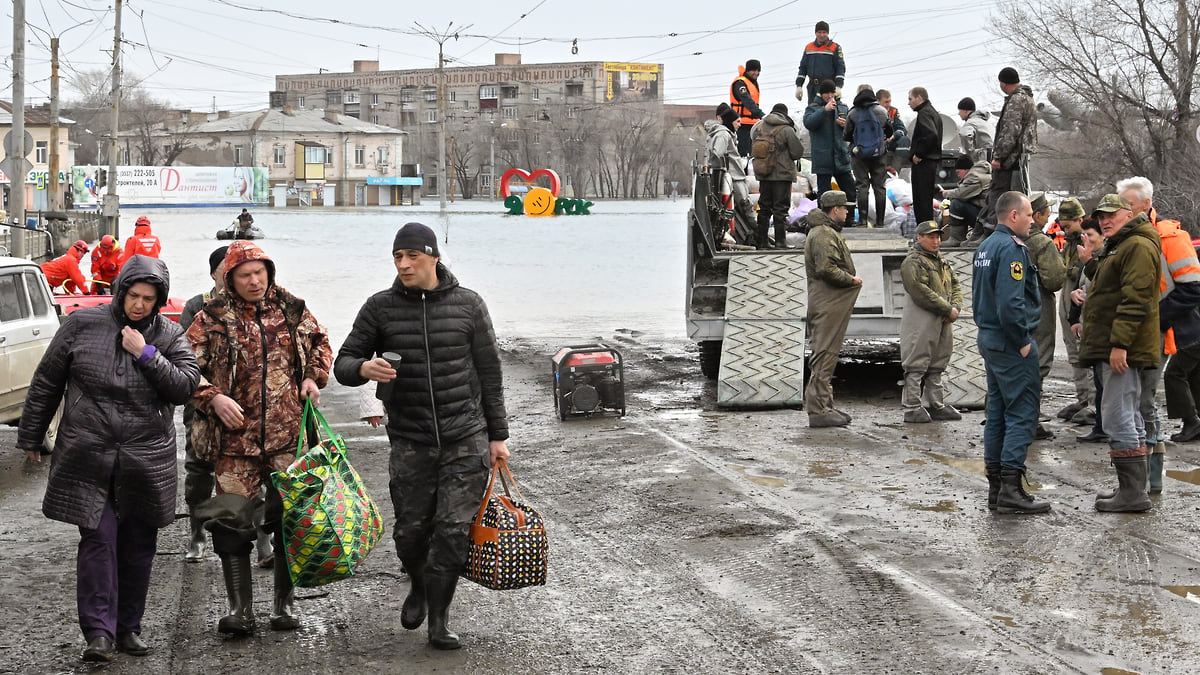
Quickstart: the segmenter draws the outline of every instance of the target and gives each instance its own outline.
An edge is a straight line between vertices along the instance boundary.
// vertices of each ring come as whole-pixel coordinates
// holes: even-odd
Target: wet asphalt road
[[[154,652],[142,659],[119,655],[107,672],[549,672],[1098,673],[1179,673],[1200,671],[1200,536],[1197,526],[1200,445],[1169,446],[1166,489],[1147,515],[1099,514],[1091,508],[1096,490],[1115,482],[1103,446],[1076,443],[1074,427],[1051,421],[1056,438],[1030,449],[1030,477],[1038,496],[1053,502],[1052,514],[1036,517],[997,516],[986,511],[979,412],[956,423],[905,425],[899,422],[897,368],[843,364],[834,383],[840,406],[856,418],[847,429],[809,430],[802,411],[727,411],[714,408],[715,385],[702,380],[690,343],[646,340],[629,332],[603,336],[625,351],[629,415],[558,422],[550,393],[549,356],[561,345],[533,340],[506,341],[506,387],[512,427],[513,470],[526,496],[546,516],[552,544],[548,586],[500,593],[463,582],[450,619],[465,648],[448,654],[427,648],[423,631],[403,631],[397,614],[407,587],[389,538],[382,541],[355,579],[298,593],[303,626],[293,633],[268,630],[270,572],[256,572],[258,632],[248,639],[225,639],[214,631],[225,601],[218,561],[184,564],[185,519],[162,531],[144,633]],[[15,433],[4,429],[0,459],[0,626],[0,672],[85,672],[74,608],[74,529],[39,515],[46,468],[29,466],[12,450]],[[355,392],[334,385],[322,397],[325,413],[348,440],[352,460],[388,518],[385,435],[357,421]],[[1069,402],[1065,367],[1058,363],[1047,388],[1047,412]]]

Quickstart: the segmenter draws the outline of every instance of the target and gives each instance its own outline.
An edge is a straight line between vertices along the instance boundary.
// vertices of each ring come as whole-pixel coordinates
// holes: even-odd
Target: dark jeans
[[[751,133],[754,124],[743,124],[736,130],[736,137],[738,154],[744,157],[750,156],[752,144]]]
[[[913,208],[914,216],[918,224],[934,219],[933,199],[935,192],[935,185],[939,160],[933,159],[923,159],[920,163],[913,164],[910,172],[913,195]]]
[[[1197,400],[1200,400],[1200,344],[1178,349],[1177,353],[1170,356],[1163,374],[1163,379],[1166,398],[1168,417],[1189,421],[1197,416]]]
[[[94,529],[79,528],[81,536],[77,556],[77,603],[79,623],[86,641],[102,636],[112,639],[119,633],[140,633],[159,530],[134,518],[117,519],[111,499],[105,505],[98,527]]]
[[[818,190],[818,196],[832,189],[832,181],[836,178],[840,190],[847,194],[847,201],[849,205],[855,205],[857,201],[857,194],[853,176],[849,171],[844,173],[828,174],[817,174]]]
[[[390,481],[389,486],[396,519],[393,535],[398,556],[402,561],[426,560],[424,571],[428,574],[456,576],[466,567],[471,525],[482,501],[490,472],[487,433],[483,431],[441,448],[416,444],[403,439],[392,437],[390,428],[391,450],[389,465]]]
[[[969,228],[974,227],[981,211],[982,207],[966,202],[955,199],[950,201],[949,213],[954,225],[964,225]]]
[[[863,223],[868,222],[869,202],[872,191],[875,198],[875,206],[874,223],[876,227],[882,227],[886,210],[886,197],[885,182],[888,174],[886,170],[887,166],[884,158],[852,158],[852,165],[855,178],[855,189],[857,194],[858,222]]]
[[[757,215],[756,246],[760,249],[768,248],[768,230],[773,219],[774,224],[775,246],[786,246],[786,232],[788,212],[790,207],[791,191],[791,181],[762,180],[759,184],[759,211]]]

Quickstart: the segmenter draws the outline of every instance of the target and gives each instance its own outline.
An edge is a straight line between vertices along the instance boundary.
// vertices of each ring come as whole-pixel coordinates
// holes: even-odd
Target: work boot
[[[978,243],[983,241],[989,236],[990,232],[983,223],[976,223],[971,229],[967,239],[968,243]]]
[[[189,519],[190,523],[190,536],[188,549],[185,555],[185,561],[194,563],[199,562],[203,559],[206,549],[207,538],[203,527],[204,519],[193,517]]]
[[[1054,434],[1047,429],[1043,424],[1039,423],[1037,426],[1035,433],[1035,440],[1048,440],[1054,438]]]
[[[226,588],[229,600],[229,613],[221,618],[218,625],[218,632],[235,635],[248,635],[253,632],[255,623],[253,608],[251,565],[248,552],[244,554],[220,554]]]
[[[149,646],[141,639],[139,634],[134,632],[117,633],[116,646],[119,651],[134,656],[146,656],[149,652]]]
[[[98,636],[89,641],[81,656],[82,660],[86,662],[109,662],[113,660],[115,653],[115,648],[113,642],[105,636]]]
[[[1156,452],[1148,455],[1148,494],[1161,494],[1163,485],[1163,478],[1165,459],[1165,452]],[[1157,447],[1162,448],[1162,443]]]
[[[927,409],[928,414],[931,419],[937,421],[953,421],[962,420],[962,415],[953,406],[946,404],[939,408],[931,407]]]
[[[404,628],[410,630],[415,630],[425,621],[427,612],[426,590],[423,569],[424,563],[413,560],[402,561],[402,566],[407,571],[410,582],[410,590],[402,605],[401,623]]]
[[[928,423],[932,421],[930,413],[924,408],[915,408],[904,412],[903,419],[904,423],[916,423],[914,424]]]
[[[987,505],[989,510],[996,510],[998,498],[1001,488],[1001,473],[1000,469],[987,469],[986,474],[988,482],[988,498]]]
[[[259,526],[255,547],[257,554],[257,565],[261,568],[270,568],[274,566],[276,548],[274,545],[271,533]]]
[[[299,627],[300,621],[295,614],[294,603],[294,589],[290,574],[289,566],[282,561],[278,561],[273,565],[274,591],[272,609],[269,619],[271,630],[293,630]],[[274,534],[274,551],[284,551],[281,529]]]
[[[1178,432],[1171,435],[1170,439],[1174,442],[1180,443],[1187,442],[1200,438],[1200,417],[1193,416],[1189,419],[1184,420],[1182,429]]]
[[[849,422],[845,417],[832,410],[824,413],[809,413],[809,428],[816,428],[835,427],[846,426]]]
[[[1068,420],[1071,424],[1079,426],[1094,426],[1096,418],[1095,414],[1090,408],[1084,407],[1077,412]]]
[[[1086,405],[1077,401],[1067,405],[1061,409],[1056,414],[1057,417],[1064,420],[1069,420],[1077,413],[1086,407]]]
[[[1144,455],[1129,457],[1113,457],[1111,461],[1116,471],[1119,484],[1118,490],[1110,498],[1098,497],[1095,502],[1095,510],[1105,512],[1143,512],[1149,510],[1152,504],[1146,492],[1147,460]]]
[[[1023,485],[1023,472],[1011,469],[1001,469],[1001,485],[996,504],[997,512],[1003,514],[1033,514],[1049,512],[1051,506],[1049,502],[1037,502],[1026,492]]]
[[[457,576],[426,574],[425,579],[426,596],[428,607],[428,639],[430,644],[437,649],[444,650],[453,650],[461,648],[461,644],[457,635],[448,629],[448,608],[452,601],[458,580]]]

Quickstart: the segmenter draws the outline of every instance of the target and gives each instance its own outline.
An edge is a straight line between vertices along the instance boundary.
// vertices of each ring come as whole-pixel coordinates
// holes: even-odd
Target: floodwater
[[[670,200],[597,202],[590,215],[545,217],[507,216],[500,201],[460,201],[449,205],[444,218],[436,201],[413,207],[257,208],[250,211],[267,238],[256,242],[277,262],[278,284],[306,300],[318,319],[329,328],[335,349],[348,333],[358,309],[369,295],[390,286],[396,274],[389,254],[395,232],[404,222],[423,222],[438,232],[442,258],[465,286],[479,292],[487,303],[499,337],[534,337],[586,341],[617,331],[639,331],[653,337],[684,338],[685,228],[688,200]],[[237,207],[170,209],[123,209],[121,238],[130,237],[136,217],[147,214],[163,247],[162,257],[172,272],[172,295],[186,298],[211,287],[207,263],[209,253],[223,243],[215,239],[216,231],[228,225],[241,210]]]

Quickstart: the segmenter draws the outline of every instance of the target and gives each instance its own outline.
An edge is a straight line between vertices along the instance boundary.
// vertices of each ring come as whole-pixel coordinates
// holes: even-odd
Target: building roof
[[[32,108],[26,107],[24,118],[26,126],[31,126],[46,127],[50,126],[51,120],[48,107],[42,107]],[[13,121],[12,116],[12,106],[10,101],[0,101],[0,125],[4,125],[11,126]],[[58,120],[60,125],[71,125],[76,123],[72,120],[59,116]]]
[[[374,124],[339,113],[330,113],[330,117],[321,109],[292,110],[272,108],[270,109],[230,115],[229,117],[189,125],[178,129],[179,133],[194,134],[231,133],[256,131],[261,132],[322,134],[337,133],[381,134],[408,134],[403,130]]]

